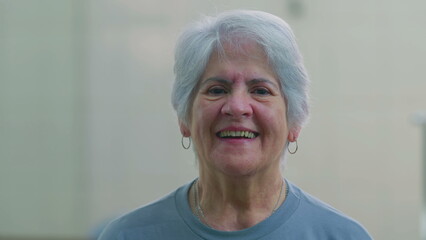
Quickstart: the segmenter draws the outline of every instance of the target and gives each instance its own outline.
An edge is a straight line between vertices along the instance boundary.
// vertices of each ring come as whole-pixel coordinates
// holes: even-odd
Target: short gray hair
[[[287,23],[280,18],[266,12],[246,10],[236,10],[222,13],[214,17],[205,17],[201,20],[191,25],[183,31],[176,45],[174,70],[175,74],[175,80],[172,92],[172,104],[178,115],[178,119],[188,126],[194,97],[197,90],[197,84],[207,65],[211,55],[215,51],[222,52],[224,43],[231,43],[233,47],[238,47],[238,39],[252,40],[262,47],[272,68],[279,79],[282,93],[287,105],[287,119],[289,127],[302,127],[307,120],[309,114],[308,95],[309,78],[304,66],[302,57],[297,46],[293,32]]]

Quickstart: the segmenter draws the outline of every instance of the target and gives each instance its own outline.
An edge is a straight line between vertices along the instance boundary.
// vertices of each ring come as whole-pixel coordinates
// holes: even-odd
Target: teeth
[[[251,139],[255,137],[255,133],[248,131],[223,131],[219,133],[220,138],[221,137],[242,137],[249,138]]]

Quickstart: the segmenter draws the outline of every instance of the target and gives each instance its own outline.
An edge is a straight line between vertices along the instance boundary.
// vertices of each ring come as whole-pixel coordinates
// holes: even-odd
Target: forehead
[[[215,50],[210,57],[209,61],[200,80],[205,80],[206,78],[217,77],[223,77],[230,80],[241,77],[246,79],[251,78],[259,78],[269,79],[280,85],[275,73],[271,67],[264,51],[256,42],[242,39],[241,41],[236,41],[224,42],[219,49]]]

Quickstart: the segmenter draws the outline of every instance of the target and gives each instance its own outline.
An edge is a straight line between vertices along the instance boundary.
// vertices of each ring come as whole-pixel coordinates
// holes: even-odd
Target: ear
[[[289,142],[293,142],[297,140],[299,136],[301,129],[301,127],[297,126],[290,128],[288,135],[288,140]]]
[[[181,133],[183,137],[190,137],[191,135],[189,128],[186,125],[186,124],[179,120],[179,125]]]

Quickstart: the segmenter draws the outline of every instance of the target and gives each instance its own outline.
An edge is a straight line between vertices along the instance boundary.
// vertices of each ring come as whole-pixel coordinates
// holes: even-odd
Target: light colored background
[[[172,0],[153,1],[71,0],[0,0],[0,238],[12,237],[33,238],[84,238],[105,220],[159,198],[196,176],[193,153],[181,148],[176,118],[170,103],[174,43],[179,33],[186,24],[204,14],[212,14],[229,9],[242,8],[268,11],[288,21],[294,30],[312,80],[312,119],[299,138],[299,152],[290,158],[285,176],[303,188],[363,223],[377,240],[420,239],[421,181],[421,130],[409,121],[415,111],[426,109],[425,57],[426,53],[426,0],[372,0],[368,1],[332,0],[317,1],[311,0],[226,1]]]

